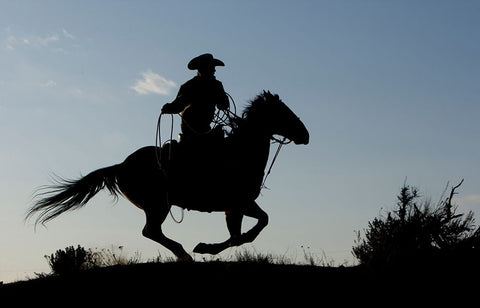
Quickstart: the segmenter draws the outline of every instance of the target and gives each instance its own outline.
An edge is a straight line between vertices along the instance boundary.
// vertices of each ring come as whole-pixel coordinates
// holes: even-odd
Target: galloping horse
[[[35,223],[44,223],[67,211],[79,208],[87,203],[96,193],[106,187],[115,198],[120,193],[146,213],[146,224],[142,232],[144,236],[159,243],[173,252],[179,260],[192,260],[181,244],[163,235],[161,226],[169,212],[172,204],[185,209],[207,212],[216,211],[225,212],[227,227],[231,237],[222,243],[208,244],[200,243],[194,248],[193,252],[215,254],[231,246],[238,246],[254,240],[268,222],[268,216],[255,201],[260,192],[265,168],[269,157],[270,141],[274,135],[280,135],[298,144],[309,144],[309,134],[305,126],[300,120],[276,95],[264,91],[257,96],[245,110],[242,117],[232,120],[232,130],[219,146],[212,148],[208,146],[197,146],[194,150],[182,147],[182,142],[168,150],[153,146],[143,147],[126,158],[122,163],[96,170],[77,180],[61,180],[57,185],[46,187],[47,191],[40,194],[43,198],[37,201],[28,212],[27,218],[39,213]],[[240,233],[243,215],[257,219],[256,223],[248,232]],[[173,152],[171,159],[167,158],[166,152]]]

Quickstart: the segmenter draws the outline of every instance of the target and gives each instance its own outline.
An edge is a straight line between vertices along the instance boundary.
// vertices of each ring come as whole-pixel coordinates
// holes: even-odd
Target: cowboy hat
[[[225,65],[221,60],[217,59],[214,58],[212,54],[208,53],[195,57],[188,64],[188,69],[193,70],[198,70],[199,68],[213,66],[225,66]]]

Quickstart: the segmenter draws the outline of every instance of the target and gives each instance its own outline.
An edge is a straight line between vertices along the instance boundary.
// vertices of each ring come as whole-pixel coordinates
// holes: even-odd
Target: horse
[[[141,234],[170,250],[179,260],[193,260],[181,244],[164,235],[161,227],[173,204],[184,209],[206,212],[224,212],[230,238],[223,242],[210,244],[199,243],[192,252],[201,253],[216,254],[229,247],[238,246],[253,241],[268,224],[268,216],[255,201],[260,193],[269,156],[270,144],[274,135],[281,136],[297,144],[309,144],[309,132],[303,123],[278,96],[265,90],[251,101],[242,114],[230,121],[231,130],[222,141],[220,146],[207,142],[191,147],[173,141],[162,148],[155,146],[147,146],[139,149],[130,155],[121,163],[96,170],[76,180],[59,179],[57,183],[43,188],[42,192],[37,194],[37,200],[27,213],[26,220],[38,213],[35,224],[44,224],[67,211],[77,209],[83,206],[102,189],[106,188],[115,199],[122,195],[145,213],[146,223]],[[242,220],[244,216],[252,217],[257,220],[255,225],[245,233],[241,232]]]

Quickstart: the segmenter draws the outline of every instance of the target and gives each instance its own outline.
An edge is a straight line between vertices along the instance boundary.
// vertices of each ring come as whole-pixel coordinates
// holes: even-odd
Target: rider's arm
[[[177,95],[177,96],[173,102],[165,104],[162,108],[162,113],[172,114],[175,113],[179,113],[183,111],[188,104],[187,100],[181,87]]]
[[[220,98],[217,103],[217,108],[221,110],[225,110],[229,108],[229,100],[227,95],[224,90],[223,85],[221,82],[218,82],[220,95]]]

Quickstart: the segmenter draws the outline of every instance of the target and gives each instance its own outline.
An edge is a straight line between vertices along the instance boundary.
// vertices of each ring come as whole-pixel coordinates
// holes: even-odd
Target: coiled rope
[[[161,119],[164,113],[160,113],[157,123],[155,147],[156,160],[159,168],[162,172],[166,179],[167,175],[164,168],[162,168],[162,145],[163,147],[161,136]],[[169,200],[169,193],[167,189],[165,195],[167,206],[171,207],[169,209],[170,215],[173,221],[179,224],[183,221],[184,217],[184,210],[182,207],[181,216],[179,220],[175,218],[172,212],[172,207]],[[170,141],[169,148],[168,157],[168,161],[172,160],[171,159],[172,148],[171,143],[173,139],[174,117],[172,113],[171,116],[170,139],[165,141],[165,144]]]

